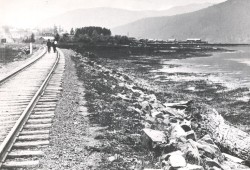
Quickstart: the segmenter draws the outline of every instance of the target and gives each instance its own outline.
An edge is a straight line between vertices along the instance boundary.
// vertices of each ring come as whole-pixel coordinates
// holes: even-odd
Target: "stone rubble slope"
[[[130,105],[128,109],[139,114],[141,118],[140,122],[143,126],[139,135],[140,139],[141,147],[147,148],[149,152],[153,152],[155,157],[158,159],[158,168],[166,170],[232,170],[249,169],[247,166],[243,165],[244,161],[231,155],[226,154],[221,151],[222,146],[227,146],[229,154],[241,155],[240,150],[232,150],[232,144],[234,148],[237,144],[240,148],[241,152],[248,154],[250,149],[249,144],[246,146],[242,146],[242,139],[248,141],[249,141],[249,136],[243,132],[226,124],[224,120],[215,110],[201,104],[201,109],[196,109],[191,101],[180,104],[185,107],[185,110],[179,110],[178,103],[172,105],[163,103],[153,94],[148,93],[149,89],[140,87],[130,76],[115,70],[108,69],[87,57],[77,53],[72,57],[77,63],[77,67],[86,67],[92,71],[109,77],[115,79],[118,83],[115,85],[111,85],[111,89],[115,90],[118,87],[127,90],[117,91],[113,97],[118,100],[130,101],[134,101],[135,104],[132,108]],[[225,140],[224,132],[228,132],[232,140],[222,144],[223,140]],[[131,167],[131,169],[147,169],[141,164],[139,163],[135,166]],[[241,140],[232,135],[243,134]],[[107,158],[111,161],[115,160],[116,156]],[[248,155],[243,155],[245,160],[249,159]],[[94,56],[94,54],[86,54],[86,56]],[[101,80],[108,84],[108,80]]]

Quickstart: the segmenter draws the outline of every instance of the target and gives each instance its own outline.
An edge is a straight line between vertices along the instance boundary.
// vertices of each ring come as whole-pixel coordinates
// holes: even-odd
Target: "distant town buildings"
[[[201,39],[197,38],[190,38],[186,40],[186,42],[191,43],[201,43],[203,41]]]
[[[178,41],[175,39],[168,39],[167,42],[172,42],[173,43]]]
[[[57,27],[55,26],[51,28],[35,29],[23,29],[5,26],[1,27],[0,28],[0,43],[2,43],[6,41],[6,43],[21,42],[25,41],[30,38],[31,34],[34,34],[36,42],[43,42],[48,40],[49,39],[54,39],[54,38],[57,33],[61,35],[62,33],[66,33],[65,32],[60,26]]]
[[[1,43],[10,43],[14,42],[14,41],[10,33],[8,32],[10,31],[3,27],[0,27],[0,35]]]
[[[183,45],[194,44],[192,45],[208,44],[208,42],[203,40],[199,38],[189,38],[185,40],[179,40],[172,38],[165,41],[166,40],[156,39],[137,39],[133,37],[129,37],[129,39],[131,42],[130,46],[143,47],[158,47],[166,45]]]

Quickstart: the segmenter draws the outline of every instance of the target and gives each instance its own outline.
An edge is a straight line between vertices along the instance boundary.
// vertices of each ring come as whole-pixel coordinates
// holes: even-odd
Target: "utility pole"
[[[6,46],[4,42],[3,44],[3,60],[5,64],[6,62]]]
[[[31,55],[33,51],[32,42],[30,42],[30,53]]]

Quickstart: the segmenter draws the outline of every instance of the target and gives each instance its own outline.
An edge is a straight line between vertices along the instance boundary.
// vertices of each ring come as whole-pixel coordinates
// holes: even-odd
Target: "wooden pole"
[[[33,43],[30,43],[30,53],[31,55],[33,51],[32,44]]]
[[[4,42],[3,47],[3,58],[5,64],[6,62],[6,47]]]

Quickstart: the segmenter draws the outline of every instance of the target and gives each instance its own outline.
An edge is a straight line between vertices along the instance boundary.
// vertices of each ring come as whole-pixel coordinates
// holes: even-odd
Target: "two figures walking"
[[[51,42],[49,38],[47,42],[48,53],[50,53],[51,49],[52,46],[54,52],[55,54],[56,50],[57,41],[55,41],[55,40]]]

